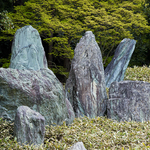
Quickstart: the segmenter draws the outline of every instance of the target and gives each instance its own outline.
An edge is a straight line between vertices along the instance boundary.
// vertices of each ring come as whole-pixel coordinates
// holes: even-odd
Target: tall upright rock
[[[37,30],[35,29],[30,25],[29,26],[25,26],[21,28],[16,31],[12,45],[12,49],[11,62],[9,68],[17,69],[21,70],[26,69],[34,70],[38,70],[46,68],[48,68],[47,63],[47,61],[45,55],[44,48],[43,48],[40,36]]]
[[[118,82],[123,81],[125,72],[127,68],[133,52],[135,48],[136,41],[134,40],[128,39],[126,38],[121,41],[121,42],[118,46],[115,52],[114,56],[112,60],[108,65],[105,70],[105,78],[106,86],[109,88],[112,82],[116,81]]]
[[[83,116],[85,115],[89,117],[102,116],[105,114],[106,108],[106,103],[107,97],[105,83],[104,74],[104,70],[102,60],[101,52],[99,47],[95,39],[95,37],[92,31],[87,31],[84,36],[80,39],[80,41],[77,45],[74,52],[74,57],[71,64],[71,68],[70,72],[69,77],[66,83],[66,95],[68,99],[71,103],[75,112],[76,117]]]
[[[16,31],[14,39],[12,49],[12,55],[10,67],[9,69],[0,68],[0,117],[9,120],[14,121],[15,114],[18,107],[23,105],[27,106],[35,111],[39,112],[41,115],[45,117],[45,125],[62,124],[64,120],[68,123],[72,122],[74,118],[74,115],[70,104],[66,103],[65,94],[63,86],[51,70],[49,70],[47,66],[47,62],[44,51],[38,31],[30,26],[26,26]]]

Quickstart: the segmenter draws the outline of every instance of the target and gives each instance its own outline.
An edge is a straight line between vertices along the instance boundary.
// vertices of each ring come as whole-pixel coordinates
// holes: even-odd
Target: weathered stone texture
[[[23,144],[32,144],[37,146],[43,144],[44,140],[45,132],[45,120],[43,116],[39,113],[32,110],[29,107],[25,106],[22,106],[18,107],[15,117],[14,126],[14,134],[17,139],[17,142],[22,145]]]
[[[120,82],[113,82],[110,87],[109,92],[109,99],[107,105],[107,110],[108,118],[110,118],[119,121],[131,121],[131,120],[139,122],[148,121],[150,121],[150,83],[145,82],[141,81],[124,81]]]
[[[50,69],[42,69],[38,71],[30,70],[19,70],[8,68],[9,69],[0,68],[0,117],[2,117],[8,120],[12,120],[13,121],[15,116],[16,110],[18,107],[23,105],[27,106],[36,111],[42,114],[45,118],[46,124],[50,125],[54,123],[58,124],[62,124],[63,121],[67,121],[68,116],[68,112],[65,99],[65,95],[64,90],[62,85]]]
[[[75,114],[72,106],[68,99],[66,97],[66,104],[68,112],[68,116],[69,120],[68,118],[68,123],[71,124],[75,118]]]
[[[69,123],[73,120],[73,116],[69,116],[69,112],[71,109],[71,107],[67,101],[67,107],[66,105],[65,95],[63,87],[52,71],[47,68],[47,62],[44,51],[38,31],[30,26],[26,26],[18,30],[15,35],[12,48],[12,54],[10,68],[6,69],[0,67],[0,117],[4,117],[2,118],[13,121],[15,115],[16,109],[20,106],[24,105],[29,107],[34,110],[40,112],[45,118],[46,124],[51,125],[54,123],[58,124],[62,124],[63,120]]]
[[[15,34],[12,46],[12,54],[11,59],[10,68],[22,70],[24,69],[39,70],[44,68],[48,68],[47,65],[47,61],[45,55],[44,48],[43,48],[40,36],[37,30],[35,29],[30,25],[29,26],[25,26],[17,30]]]
[[[105,86],[104,71],[102,60],[101,52],[94,35],[91,31],[87,31],[84,36],[80,39],[80,41],[77,45],[74,52],[74,57],[71,64],[71,68],[70,72],[69,77],[66,83],[66,96],[71,103],[75,112],[76,117],[87,115],[88,117],[103,116],[106,110],[106,102],[107,98]]]
[[[114,56],[112,60],[108,65],[105,70],[105,78],[106,86],[109,87],[110,87],[111,83],[116,81],[118,82],[123,81],[125,72],[127,68],[133,52],[135,48],[136,41],[134,40],[128,39],[126,38],[121,41],[121,42],[118,46],[115,52]]]
[[[67,150],[86,150],[86,148],[84,146],[83,142],[78,142],[76,143],[70,148]]]

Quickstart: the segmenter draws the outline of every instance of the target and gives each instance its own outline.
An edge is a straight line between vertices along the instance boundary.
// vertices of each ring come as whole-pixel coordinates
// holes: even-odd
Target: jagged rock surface
[[[120,82],[113,82],[110,87],[109,92],[109,99],[107,105],[107,112],[108,118],[110,118],[119,121],[138,121],[136,122],[150,121],[150,83],[145,82],[141,81],[124,81]]]
[[[76,117],[87,115],[88,117],[103,116],[106,110],[106,102],[107,98],[105,86],[104,72],[101,53],[100,49],[95,39],[94,35],[91,31],[87,31],[84,36],[80,39],[80,41],[77,45],[74,52],[74,57],[71,64],[71,69],[69,75],[69,77],[66,83],[66,96],[71,103],[75,112]]]
[[[73,113],[68,113],[72,108],[68,103],[65,99],[65,93],[62,85],[56,77],[52,71],[47,68],[47,63],[43,47],[38,33],[35,29],[30,26],[25,26],[17,31],[14,38],[10,68],[6,69],[0,67],[0,117],[9,120],[14,121],[14,117],[16,112],[16,109],[20,106],[24,105],[29,107],[34,110],[42,114],[45,118],[46,124],[51,125],[54,123],[60,124],[64,121],[71,123],[73,119]],[[66,107],[66,102],[67,102],[67,106]]]
[[[29,107],[25,106],[21,106],[19,107],[18,108],[15,116],[14,127],[14,134],[17,139],[17,142],[22,145],[23,144],[29,144],[38,145],[36,146],[43,144],[44,140],[45,132],[45,120],[43,116],[39,113],[32,110]]]
[[[109,88],[111,84],[111,83],[116,81],[118,82],[123,81],[125,72],[129,63],[130,60],[133,52],[135,48],[136,41],[134,40],[128,39],[126,38],[121,41],[121,42],[118,46],[115,52],[114,56],[112,60],[108,65],[105,70],[105,78],[106,86]]]
[[[8,120],[14,120],[15,113],[17,108],[20,106],[24,105],[29,107],[34,110],[40,113],[45,117],[46,123],[50,125],[54,123],[59,124],[60,124],[68,118],[68,112],[66,104],[64,91],[62,85],[50,69],[42,69],[38,71],[30,70],[19,70],[8,68],[9,69],[0,68],[0,117],[2,117]]]
[[[83,142],[78,142],[76,143],[70,148],[67,150],[86,150],[86,148],[84,146]]]
[[[38,70],[46,68],[48,68],[47,65],[47,61],[45,55],[44,48],[43,48],[40,36],[37,30],[35,29],[30,25],[29,26],[25,26],[21,28],[16,31],[12,45],[12,52],[11,59],[10,68],[22,70],[25,69]]]

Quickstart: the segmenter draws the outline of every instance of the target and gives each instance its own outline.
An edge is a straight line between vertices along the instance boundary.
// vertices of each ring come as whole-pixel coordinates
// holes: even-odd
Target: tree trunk
[[[64,60],[63,67],[66,68],[66,71],[69,72],[71,67],[70,61],[71,62],[69,58],[64,58]],[[69,48],[71,43],[70,38],[68,40],[68,48]]]
[[[48,52],[48,61],[47,59],[48,63],[48,67],[51,68],[52,68],[53,64],[52,65],[53,57],[50,53],[52,52],[52,46],[53,48],[52,43],[52,41],[49,45]]]
[[[48,61],[47,59],[48,63],[48,67],[51,68],[52,68],[53,64],[53,57],[50,53],[52,52],[53,44],[52,40],[49,44],[48,53]],[[50,37],[52,38],[53,37],[53,33],[52,32]]]
[[[66,70],[68,73],[70,70],[70,60],[68,58],[64,58],[64,62],[63,67],[67,69]]]

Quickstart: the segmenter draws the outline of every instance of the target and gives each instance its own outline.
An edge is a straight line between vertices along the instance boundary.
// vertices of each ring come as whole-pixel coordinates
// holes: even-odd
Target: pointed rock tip
[[[121,42],[122,44],[122,42],[131,41],[135,43],[137,42],[133,39],[128,38],[124,38]]]
[[[27,25],[17,30],[18,31],[23,30],[27,30],[28,28],[32,28],[30,29],[34,30],[32,29],[37,30],[30,25]]]
[[[93,32],[91,31],[87,31],[86,30],[85,35],[89,34],[93,34]]]
[[[92,31],[86,31],[85,33],[85,37],[90,37],[91,36],[95,38],[95,36]]]

